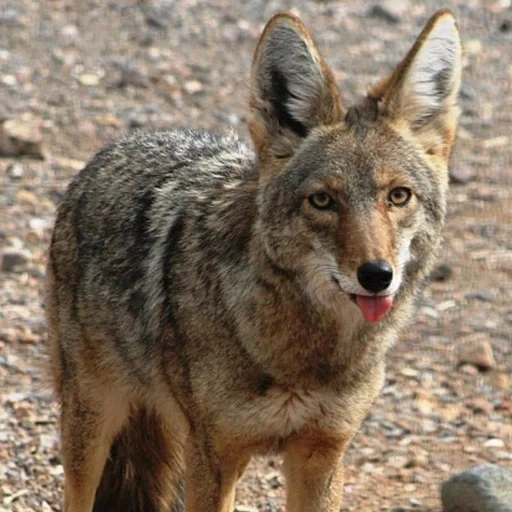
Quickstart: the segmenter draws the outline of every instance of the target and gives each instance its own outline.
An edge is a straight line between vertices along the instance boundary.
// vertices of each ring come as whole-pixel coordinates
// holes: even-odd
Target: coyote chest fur
[[[430,20],[404,61],[357,106],[344,106],[330,72],[303,23],[289,14],[277,14],[267,25],[254,56],[250,99],[252,148],[232,136],[219,136],[191,129],[151,134],[136,133],[114,142],[95,156],[71,184],[58,212],[49,255],[47,304],[53,376],[60,401],[66,512],[117,511],[232,512],[235,485],[253,454],[272,451],[283,453],[288,512],[338,512],[343,490],[342,457],[383,383],[385,353],[411,315],[413,301],[431,267],[444,222],[447,185],[447,166],[457,122],[461,51],[454,17],[442,10]]]

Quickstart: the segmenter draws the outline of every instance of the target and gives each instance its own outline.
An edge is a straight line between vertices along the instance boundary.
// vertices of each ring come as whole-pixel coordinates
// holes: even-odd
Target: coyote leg
[[[64,512],[92,512],[94,505],[95,496],[114,436],[118,433],[128,414],[128,405],[121,400],[109,400],[104,397],[102,401],[82,397],[77,389],[69,390],[64,389],[62,395],[62,439],[63,463],[65,476],[64,495]]]
[[[236,483],[248,464],[250,456],[238,450],[232,449],[225,455],[214,454],[210,446],[207,446],[208,441],[204,439],[198,440],[190,439],[187,446],[186,481],[186,504],[185,511],[190,512],[232,512],[234,507],[235,491]]]
[[[336,443],[332,442],[324,443],[320,440],[302,439],[295,439],[288,442],[286,448],[284,466],[287,488],[287,512],[338,512],[342,503],[344,478],[343,474],[342,457],[348,443]]]

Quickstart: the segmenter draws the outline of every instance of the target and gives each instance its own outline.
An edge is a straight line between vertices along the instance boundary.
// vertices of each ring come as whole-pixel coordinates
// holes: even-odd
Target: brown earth
[[[441,5],[435,0],[380,2],[381,13],[370,2],[257,0],[3,0],[0,4],[0,119],[10,119],[33,143],[17,148],[45,158],[7,157],[0,159],[0,248],[4,256],[0,280],[0,511],[60,511],[62,469],[58,446],[57,410],[42,374],[46,339],[42,294],[45,260],[55,209],[68,182],[90,156],[110,139],[133,128],[160,129],[183,124],[222,131],[233,127],[244,134],[251,54],[264,23],[277,10],[293,10],[311,27],[347,101],[353,100],[399,59],[427,19]],[[512,260],[512,11],[509,0],[464,0],[445,2],[458,16],[465,46],[461,128],[454,157],[453,176],[460,183],[452,185],[446,239],[436,276],[421,300],[417,319],[390,353],[386,385],[347,455],[346,497],[343,511],[440,511],[439,484],[454,472],[485,461],[512,466],[511,330]],[[279,459],[257,460],[240,484],[238,502],[259,511],[283,511],[283,479],[278,475]],[[484,372],[473,364],[461,364],[460,350],[476,345],[491,368]]]

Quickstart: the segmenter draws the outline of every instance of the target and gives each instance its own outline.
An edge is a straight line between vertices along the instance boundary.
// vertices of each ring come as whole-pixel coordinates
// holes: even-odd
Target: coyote
[[[458,119],[457,99],[461,72],[461,46],[455,19],[448,10],[434,14],[401,64],[356,106],[343,105],[331,73],[302,21],[287,13],[277,14],[267,23],[256,50],[252,67],[250,100],[252,149],[236,138],[187,129],[127,135],[99,152],[72,182],[58,211],[49,255],[47,304],[53,378],[60,402],[66,512],[232,512],[236,485],[253,453],[282,453],[289,512],[336,512],[341,507],[343,486],[343,455],[383,384],[386,352],[410,317],[415,298],[431,268],[445,216],[449,158]]]

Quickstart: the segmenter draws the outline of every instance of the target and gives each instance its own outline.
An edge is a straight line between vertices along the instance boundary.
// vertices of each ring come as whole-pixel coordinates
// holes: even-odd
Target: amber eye
[[[318,192],[308,197],[311,205],[317,209],[322,210],[331,209],[335,206],[335,202],[330,195],[325,192]]]
[[[390,191],[388,198],[391,203],[396,206],[402,207],[406,205],[409,201],[411,199],[412,193],[410,189],[403,187],[397,187]]]

